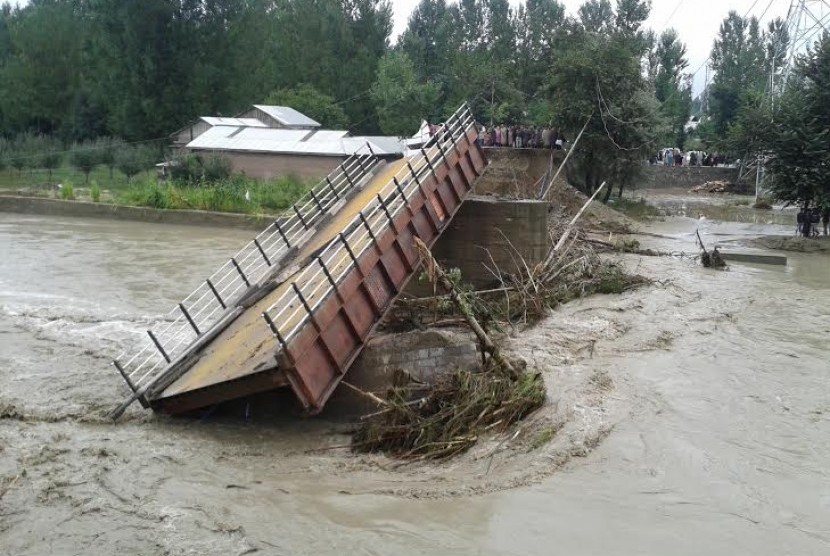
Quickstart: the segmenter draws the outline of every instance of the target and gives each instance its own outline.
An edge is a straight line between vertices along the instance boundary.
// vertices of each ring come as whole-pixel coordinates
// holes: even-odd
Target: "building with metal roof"
[[[391,159],[402,157],[407,145],[398,138],[379,136],[351,137],[347,130],[324,130],[316,121],[289,107],[256,105],[236,118],[214,117],[203,117],[195,124],[174,134],[174,142],[183,152],[211,154],[229,158],[233,171],[264,180],[289,174],[310,180],[324,176],[354,153],[371,151],[378,156]]]
[[[245,117],[253,117],[269,124],[269,127],[298,128],[321,128],[321,124],[298,111],[292,108],[283,106],[254,105],[251,110],[246,111],[242,116]],[[269,120],[273,121],[273,125]]]

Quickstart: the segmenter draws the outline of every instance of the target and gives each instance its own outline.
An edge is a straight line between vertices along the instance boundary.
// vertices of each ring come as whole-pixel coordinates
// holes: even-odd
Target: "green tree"
[[[431,82],[419,83],[412,63],[405,53],[397,53],[393,52],[384,57],[380,62],[377,79],[372,88],[371,94],[377,108],[380,128],[384,134],[408,137],[418,130],[422,119],[428,119],[434,112],[439,95],[438,87]]]
[[[43,135],[39,137],[40,144],[36,159],[38,166],[47,170],[49,179],[52,179],[53,171],[62,165],[64,158],[63,146],[58,140],[52,137]]]
[[[581,10],[582,25],[571,26],[561,42],[562,48],[551,69],[550,96],[557,123],[567,131],[571,139],[588,120],[585,133],[574,155],[574,163],[569,168],[569,179],[581,187],[586,194],[592,194],[603,181],[609,182],[605,197],[606,201],[615,185],[621,195],[624,187],[632,184],[638,175],[643,161],[657,147],[654,141],[659,122],[659,107],[648,83],[641,71],[641,63],[646,53],[640,51],[641,45],[629,39],[638,29],[612,27],[607,33],[597,34],[584,24],[586,10]],[[599,10],[603,20],[602,26],[613,25],[617,17],[607,14],[605,4],[601,2],[590,2],[590,10]]]
[[[84,174],[85,178],[85,183],[89,183],[89,175],[92,171],[101,161],[101,153],[97,142],[87,141],[88,142],[77,143],[73,144],[69,157],[71,165]]]
[[[290,88],[280,89],[271,93],[265,100],[265,104],[289,106],[305,114],[319,122],[323,127],[331,129],[341,129],[348,128],[349,123],[348,118],[341,105],[336,102],[333,97],[320,92],[312,86],[307,84],[303,84]]]
[[[124,145],[116,152],[115,161],[117,168],[131,181],[133,177],[137,175],[141,172],[147,170],[153,166],[157,157],[156,149],[151,146],[145,145]]]
[[[768,154],[766,166],[772,178],[770,188],[772,194],[779,200],[800,204],[804,208],[821,205],[830,205],[830,34],[825,34],[822,39],[798,64],[776,111],[773,122],[762,115],[756,125],[762,129]]]
[[[110,172],[110,179],[112,179],[114,170],[116,167],[116,153],[124,147],[123,141],[117,138],[104,136],[97,139],[96,142],[96,149],[98,150],[99,154],[100,163],[108,167]]]
[[[670,29],[661,34],[655,50],[656,67],[655,84],[655,96],[661,104],[661,112],[666,121],[669,130],[668,136],[662,139],[672,146],[684,149],[686,140],[686,126],[690,116],[692,103],[691,84],[683,72],[688,66],[688,61],[686,57],[686,46],[680,41],[676,30]]]
[[[48,134],[56,132],[64,126],[79,84],[79,74],[78,69],[81,64],[81,51],[84,34],[73,7],[73,2],[44,1],[32,3],[13,12],[4,10],[6,14],[3,18],[8,29],[7,61],[0,69],[0,100],[7,125],[14,131],[33,130]]]

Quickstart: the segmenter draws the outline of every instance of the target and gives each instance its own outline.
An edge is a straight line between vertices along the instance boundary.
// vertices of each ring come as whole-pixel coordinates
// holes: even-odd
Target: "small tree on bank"
[[[85,183],[89,184],[89,175],[100,162],[101,153],[96,142],[86,141],[86,142],[74,144],[70,153],[70,164],[85,175]]]
[[[125,145],[116,152],[115,159],[115,165],[127,177],[129,181],[140,172],[148,169],[153,166],[156,158],[156,150],[152,147],[148,145],[129,146]]]

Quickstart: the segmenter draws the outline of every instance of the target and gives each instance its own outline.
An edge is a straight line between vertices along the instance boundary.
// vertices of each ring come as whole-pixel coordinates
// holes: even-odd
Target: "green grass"
[[[0,190],[25,190],[33,193],[50,191],[58,184],[64,184],[69,182],[85,188],[87,182],[85,175],[67,164],[53,171],[50,179],[48,170],[42,169],[31,170],[27,169],[20,171],[9,167],[0,172]],[[121,190],[129,186],[126,176],[117,170],[114,170],[111,177],[109,168],[102,166],[98,166],[89,175],[89,185],[94,181],[100,184],[101,190]],[[135,180],[141,179],[140,175]]]
[[[0,191],[18,191],[24,194],[69,200],[76,199],[109,202],[116,204],[167,209],[186,209],[253,214],[275,213],[285,210],[302,197],[314,184],[294,178],[284,178],[262,182],[240,175],[205,185],[184,183],[158,184],[153,170],[141,173],[130,182],[124,174],[116,169],[110,176],[110,169],[104,166],[97,166],[90,174],[88,182],[85,175],[70,166],[66,165],[53,171],[51,179],[47,170],[17,170],[10,168],[0,171]],[[250,196],[250,202],[245,199],[246,190]],[[56,189],[57,184],[63,185],[60,190]]]
[[[116,196],[115,201],[118,204],[166,209],[185,209],[254,214],[273,213],[287,209],[307,192],[313,184],[290,178],[283,178],[266,182],[261,182],[241,176],[234,176],[226,180],[206,185],[176,184],[158,184],[154,179],[135,183]],[[250,201],[245,199],[246,192],[250,193]]]

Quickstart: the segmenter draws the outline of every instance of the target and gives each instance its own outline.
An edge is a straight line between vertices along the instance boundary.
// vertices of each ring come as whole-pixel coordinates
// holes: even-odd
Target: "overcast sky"
[[[652,0],[652,13],[646,25],[658,33],[667,28],[674,27],[680,34],[681,38],[687,45],[690,64],[689,72],[694,71],[709,57],[713,41],[718,31],[721,22],[732,9],[742,15],[748,14],[760,17],[766,9],[762,23],[780,16],[785,19],[791,0]],[[418,3],[418,0],[391,0],[394,10],[394,38],[405,29],[410,13]],[[705,87],[705,67],[695,77],[695,95]],[[575,14],[583,0],[560,0],[566,7],[570,14]],[[519,0],[509,0],[514,6],[519,4]]]

